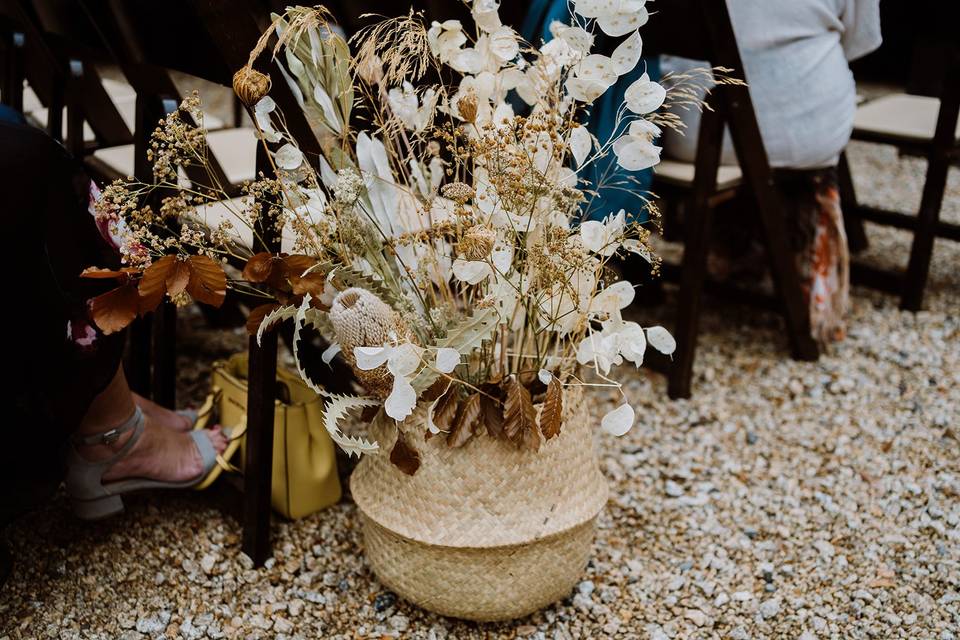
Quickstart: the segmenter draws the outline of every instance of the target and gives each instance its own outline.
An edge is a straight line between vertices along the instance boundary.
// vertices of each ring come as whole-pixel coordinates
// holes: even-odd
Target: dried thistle
[[[458,245],[458,251],[466,260],[483,260],[490,256],[495,243],[496,236],[493,230],[480,225],[468,228]]]

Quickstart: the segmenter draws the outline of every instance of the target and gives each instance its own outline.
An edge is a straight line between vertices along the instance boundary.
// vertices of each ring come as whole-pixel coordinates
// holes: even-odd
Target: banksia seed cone
[[[248,66],[244,66],[233,75],[233,88],[236,94],[245,105],[252,108],[257,102],[269,92],[271,85],[271,80],[269,76],[253,69]]]
[[[417,341],[415,335],[392,308],[373,293],[363,288],[353,287],[343,291],[334,298],[329,314],[343,357],[352,368],[359,382],[372,393],[380,397],[386,397],[391,392],[393,383],[392,376],[384,365],[372,370],[361,370],[356,367],[354,351],[355,347],[377,347],[396,340],[402,343]]]

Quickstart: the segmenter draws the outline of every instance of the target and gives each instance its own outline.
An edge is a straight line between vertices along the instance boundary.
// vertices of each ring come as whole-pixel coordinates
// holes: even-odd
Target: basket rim
[[[581,526],[597,517],[608,502],[610,489],[606,482],[598,483],[602,490],[597,492],[592,496],[595,506],[587,511],[579,518],[574,519],[571,524],[560,529],[544,528],[541,533],[531,538],[524,538],[517,535],[511,536],[505,542],[501,540],[485,544],[481,542],[474,544],[444,544],[441,540],[432,539],[425,535],[416,535],[416,530],[408,527],[403,533],[385,524],[371,514],[376,508],[377,500],[375,496],[370,496],[363,490],[357,491],[354,480],[357,476],[355,468],[349,479],[352,498],[361,514],[386,530],[418,543],[436,547],[484,549],[500,548],[524,545],[543,540]]]
[[[444,549],[457,550],[470,550],[477,551],[504,550],[552,540],[561,537],[596,522],[606,503],[606,498],[603,505],[595,514],[562,529],[549,532],[531,539],[503,544],[479,545],[460,545],[440,544],[426,540],[414,538],[390,528],[363,510],[357,502],[357,508],[363,518],[390,533],[407,541],[440,550]]]

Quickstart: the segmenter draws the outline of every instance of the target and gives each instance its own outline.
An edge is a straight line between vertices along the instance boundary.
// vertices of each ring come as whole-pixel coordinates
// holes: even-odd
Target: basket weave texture
[[[593,426],[583,394],[573,388],[567,392],[562,434],[542,444],[539,452],[521,451],[508,443],[481,434],[459,449],[448,448],[442,435],[424,440],[425,412],[417,411],[401,425],[406,441],[420,453],[421,465],[414,477],[403,473],[387,459],[397,437],[392,421],[377,419],[371,425],[371,433],[380,443],[382,454],[364,457],[351,477],[351,492],[363,516],[366,556],[381,582],[411,602],[444,615],[477,620],[500,620],[523,616],[569,594],[590,556],[595,518],[607,500],[607,485],[600,471],[592,444]]]

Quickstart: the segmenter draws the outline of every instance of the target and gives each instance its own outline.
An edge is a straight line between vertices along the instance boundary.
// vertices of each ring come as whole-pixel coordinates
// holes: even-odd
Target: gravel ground
[[[661,376],[641,370],[631,376],[630,396],[641,408],[639,424],[624,438],[597,437],[602,465],[612,485],[610,503],[600,519],[594,558],[569,598],[525,620],[480,626],[438,617],[404,603],[383,588],[364,565],[357,512],[350,500],[300,521],[274,523],[275,558],[257,571],[239,551],[238,527],[205,494],[175,493],[130,497],[126,515],[93,526],[72,519],[62,496],[12,527],[6,535],[18,564],[0,596],[0,638],[316,638],[320,637],[505,638],[865,638],[953,639],[960,634],[960,429],[960,347],[960,246],[938,241],[925,313],[899,312],[895,298],[863,289],[854,289],[849,337],[814,364],[789,361],[778,316],[712,299],[706,302],[693,400],[670,402]],[[856,144],[850,150],[862,200],[887,206],[914,208],[919,199],[924,163],[897,159],[891,149]],[[243,343],[243,336],[217,335],[196,326],[184,340],[193,360],[183,362],[182,394],[197,397],[208,361]],[[905,233],[871,226],[868,260],[881,265],[905,264],[909,239]],[[953,170],[943,217],[960,222],[960,172]]]

